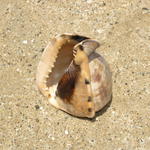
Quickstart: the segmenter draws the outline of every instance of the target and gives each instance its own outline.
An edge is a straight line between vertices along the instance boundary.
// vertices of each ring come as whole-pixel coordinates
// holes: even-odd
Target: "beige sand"
[[[3,150],[150,150],[150,0],[106,0],[104,1],[98,0],[9,0],[0,0],[0,93],[0,149]],[[112,102],[106,110],[98,114],[97,118],[91,121],[89,120],[76,118],[52,107],[48,102],[38,91],[35,84],[35,78],[36,68],[43,50],[51,37],[64,32],[73,32],[92,37],[98,40],[102,45],[98,50],[105,59],[109,62],[113,75],[113,97]]]

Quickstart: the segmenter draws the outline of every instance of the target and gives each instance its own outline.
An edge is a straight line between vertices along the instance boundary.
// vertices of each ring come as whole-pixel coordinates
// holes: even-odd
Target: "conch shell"
[[[103,108],[111,99],[112,92],[112,88],[111,73],[109,67],[104,59],[99,54],[94,51],[98,48],[100,44],[95,40],[90,39],[90,38],[79,35],[67,34],[63,34],[57,36],[53,38],[45,49],[43,53],[37,69],[36,79],[36,83],[38,87],[42,94],[48,98],[50,103],[57,108],[75,116],[93,118],[96,112]]]

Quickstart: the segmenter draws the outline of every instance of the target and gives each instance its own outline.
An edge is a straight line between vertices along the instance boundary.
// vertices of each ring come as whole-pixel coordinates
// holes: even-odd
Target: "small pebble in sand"
[[[96,31],[99,33],[103,33],[105,31],[102,29],[97,29]]]
[[[54,141],[56,139],[53,137],[50,138]]]
[[[92,0],[87,0],[87,3],[92,3],[94,1]]]
[[[65,130],[65,134],[68,135],[69,134],[68,130]]]
[[[20,72],[20,69],[18,68],[15,70],[18,72]]]
[[[22,42],[23,44],[27,44],[29,42],[27,40],[23,40]]]
[[[36,110],[40,109],[40,106],[39,105],[35,105]]]
[[[35,40],[33,39],[31,40],[32,44]]]

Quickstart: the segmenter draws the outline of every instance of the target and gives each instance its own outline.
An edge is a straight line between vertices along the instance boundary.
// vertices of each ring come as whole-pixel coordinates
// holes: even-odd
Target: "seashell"
[[[57,35],[54,39],[53,38],[45,49],[43,53],[37,69],[36,79],[36,83],[38,87],[42,94],[48,98],[50,103],[55,107],[75,116],[93,118],[96,112],[102,109],[111,99],[112,92],[112,88],[111,73],[108,65],[102,56],[94,51],[101,45],[97,41],[80,35],[68,34]]]

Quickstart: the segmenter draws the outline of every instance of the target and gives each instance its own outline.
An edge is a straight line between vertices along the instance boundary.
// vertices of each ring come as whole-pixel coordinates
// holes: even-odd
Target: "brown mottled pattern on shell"
[[[97,55],[97,58],[95,58],[91,61],[89,65],[90,65],[91,77],[91,82],[93,94],[93,99],[95,103],[95,107],[96,111],[98,111],[104,107],[110,100],[111,94],[111,75],[108,64],[105,62],[104,58],[103,58],[99,55]]]
[[[108,94],[107,91],[107,87],[103,85],[105,84],[103,83],[102,83],[100,91],[101,99],[102,101],[106,98]]]
[[[98,74],[96,68],[94,72],[95,72],[93,75],[93,80],[96,82],[100,82],[101,80],[101,74]]]
[[[76,65],[73,61],[71,64],[60,80],[57,87],[57,92],[59,97],[66,103],[70,103],[72,96],[73,95],[76,81],[78,78],[78,77],[80,70],[80,66]]]

